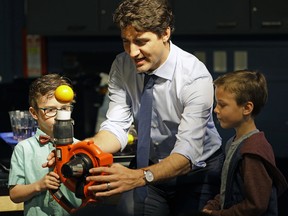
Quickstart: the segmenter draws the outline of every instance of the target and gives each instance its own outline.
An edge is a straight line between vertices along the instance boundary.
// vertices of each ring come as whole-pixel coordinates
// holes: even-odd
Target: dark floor
[[[23,216],[23,211],[12,211],[10,212],[0,212],[0,216]]]
[[[288,197],[288,190],[286,190],[286,191],[279,199],[278,207],[279,209],[279,216],[287,216],[288,214],[288,207],[287,203]],[[286,178],[287,182],[288,180],[288,158],[277,158],[276,161],[277,166],[281,171]]]

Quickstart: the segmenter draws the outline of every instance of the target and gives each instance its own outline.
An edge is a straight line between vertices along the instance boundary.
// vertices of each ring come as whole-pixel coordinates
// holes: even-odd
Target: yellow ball
[[[133,144],[135,139],[133,135],[132,134],[128,134],[128,142],[126,143],[131,144]]]
[[[69,103],[73,100],[74,96],[74,92],[73,92],[72,88],[67,85],[60,85],[55,91],[55,96],[56,100],[57,100],[62,103]]]

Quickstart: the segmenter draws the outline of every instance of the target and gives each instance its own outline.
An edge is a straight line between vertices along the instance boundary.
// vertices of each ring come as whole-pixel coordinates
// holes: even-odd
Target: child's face
[[[227,91],[224,91],[223,87],[220,86],[215,88],[215,95],[216,105],[214,109],[214,111],[217,115],[217,119],[218,119],[221,126],[221,127],[226,129],[229,128],[238,128],[241,124],[243,122],[244,118],[243,111],[244,113],[244,107],[242,106],[237,105],[234,94]]]
[[[51,117],[47,117],[44,112],[44,110],[40,109],[35,110],[32,108],[34,110],[32,116],[33,114],[34,119],[36,119],[38,123],[38,127],[44,132],[48,135],[51,136],[53,135],[53,125],[55,122],[55,118],[56,116]],[[37,100],[38,108],[54,108],[54,107],[59,109],[64,106],[66,105],[70,105],[70,103],[61,103],[56,100],[54,96],[49,98],[48,98],[45,96],[42,97]]]

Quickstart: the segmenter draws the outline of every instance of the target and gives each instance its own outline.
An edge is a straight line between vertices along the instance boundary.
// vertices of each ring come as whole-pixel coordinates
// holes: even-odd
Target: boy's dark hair
[[[227,73],[215,79],[214,84],[217,87],[222,86],[224,90],[234,94],[236,99],[237,105],[243,105],[249,101],[250,101],[254,104],[254,108],[251,115],[254,117],[259,114],[262,108],[266,104],[268,97],[268,90],[266,81],[265,76],[261,73],[256,71],[242,70]]]
[[[116,25],[121,29],[123,29],[130,25],[132,25],[137,31],[142,32],[152,32],[161,37],[168,27],[170,27],[172,33],[174,30],[174,16],[171,8],[167,0],[125,0],[120,3],[118,7],[115,11],[113,16],[113,20]]]
[[[38,98],[47,95],[47,99],[52,97],[57,87],[61,85],[67,85],[71,87],[72,89],[72,85],[71,82],[68,78],[61,76],[58,74],[48,74],[40,77],[33,81],[29,89],[29,105],[35,109],[37,109],[38,108],[37,103]],[[75,93],[74,96],[75,98]]]

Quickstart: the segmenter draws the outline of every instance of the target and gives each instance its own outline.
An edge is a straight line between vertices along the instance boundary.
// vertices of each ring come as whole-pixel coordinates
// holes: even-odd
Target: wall
[[[15,78],[22,76],[23,63],[22,65],[22,40],[23,28],[25,19],[24,14],[24,1],[22,0],[13,1],[5,0],[0,0],[0,83],[7,82],[11,82]]]
[[[288,41],[281,37],[271,37],[267,38],[263,36],[251,37],[217,38],[205,40],[201,39],[196,40],[182,39],[175,42],[185,49],[191,52],[195,52],[203,51],[206,55],[206,65],[214,77],[217,77],[220,73],[215,73],[214,69],[213,54],[216,51],[224,51],[227,55],[227,71],[231,71],[234,70],[234,51],[243,51],[247,52],[247,68],[254,70],[258,70],[264,73],[268,82],[269,94],[268,103],[256,120],[259,129],[263,130],[273,146],[275,153],[278,157],[288,157],[288,150],[284,150],[288,148],[288,144],[286,137],[288,130],[288,119],[286,116],[286,110],[288,94],[288,61]],[[219,130],[225,140],[231,135],[232,131],[227,132],[219,128]]]

